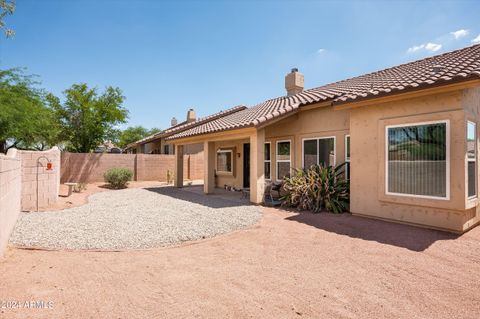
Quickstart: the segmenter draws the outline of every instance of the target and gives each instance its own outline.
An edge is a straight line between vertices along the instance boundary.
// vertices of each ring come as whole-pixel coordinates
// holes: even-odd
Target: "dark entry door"
[[[251,144],[247,143],[243,145],[243,187],[245,188],[249,188],[250,186],[250,145]]]

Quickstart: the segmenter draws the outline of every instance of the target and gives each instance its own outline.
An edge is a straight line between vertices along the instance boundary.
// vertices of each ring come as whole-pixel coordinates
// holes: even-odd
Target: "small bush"
[[[133,172],[131,170],[124,168],[114,168],[107,170],[104,174],[104,179],[106,183],[110,184],[112,188],[116,189],[125,188],[127,184],[131,180],[133,176]]]
[[[336,167],[331,166],[313,165],[307,169],[295,169],[291,177],[286,177],[284,183],[283,187],[288,194],[282,198],[286,205],[297,208],[300,210],[309,210],[315,213],[322,211],[324,208],[329,211],[335,213],[341,213],[349,210],[349,182],[344,176],[344,163]]]
[[[82,191],[87,189],[87,184],[85,183],[77,183],[76,187],[75,185],[74,188],[74,192],[78,192],[78,193],[82,192]]]

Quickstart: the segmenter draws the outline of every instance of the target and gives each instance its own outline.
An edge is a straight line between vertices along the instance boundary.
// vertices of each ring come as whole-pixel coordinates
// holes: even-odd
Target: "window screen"
[[[387,192],[392,193],[444,198],[447,197],[447,122],[438,122],[438,123],[391,127],[387,127],[387,141],[388,145],[387,168]]]

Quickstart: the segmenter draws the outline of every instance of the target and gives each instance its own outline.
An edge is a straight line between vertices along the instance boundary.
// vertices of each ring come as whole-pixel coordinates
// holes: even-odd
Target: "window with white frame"
[[[270,142],[266,142],[264,145],[264,175],[266,180],[270,180],[271,178],[271,144]]]
[[[390,194],[419,197],[442,199],[449,199],[449,121],[435,121],[402,125],[386,126],[386,193]]]
[[[231,173],[233,172],[232,167],[233,169],[232,162],[233,158],[233,154],[232,150],[218,150],[217,153],[217,172],[224,173]]]
[[[282,180],[286,176],[290,175],[291,161],[291,143],[290,139],[285,141],[277,141],[276,146],[276,170],[277,180]]]
[[[477,177],[476,179],[477,173],[477,165],[476,161],[477,157],[477,141],[476,124],[472,122],[467,122],[467,169],[468,191],[468,197],[471,198],[476,197],[477,193]]]
[[[350,179],[350,135],[346,135],[345,138],[345,178]]]
[[[336,161],[335,156],[335,137],[324,137],[320,138],[309,138],[303,140],[303,167],[308,168],[312,165],[334,166]]]

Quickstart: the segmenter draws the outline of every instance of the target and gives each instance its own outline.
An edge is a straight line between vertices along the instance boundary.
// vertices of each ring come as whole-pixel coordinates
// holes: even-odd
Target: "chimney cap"
[[[294,73],[299,71],[298,68],[292,68],[291,71],[291,73]]]

